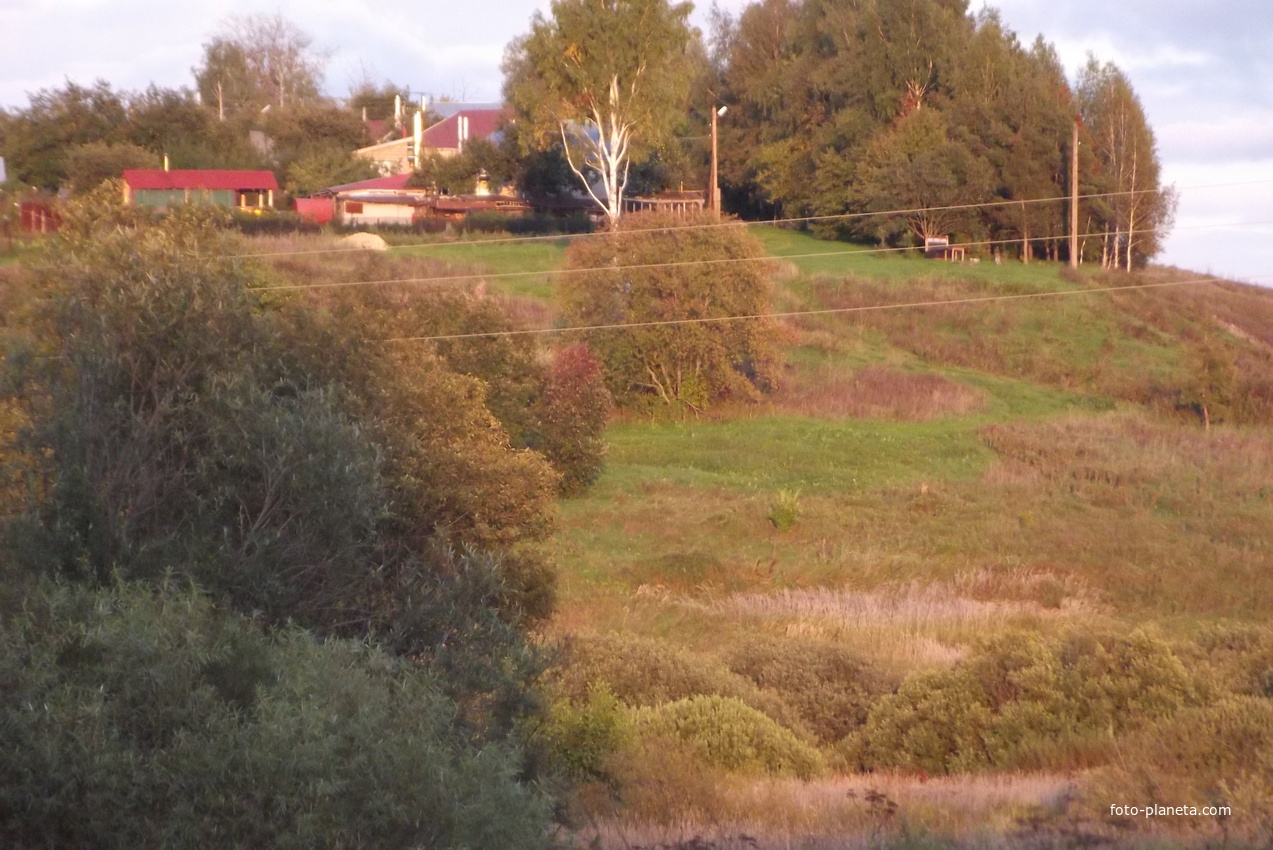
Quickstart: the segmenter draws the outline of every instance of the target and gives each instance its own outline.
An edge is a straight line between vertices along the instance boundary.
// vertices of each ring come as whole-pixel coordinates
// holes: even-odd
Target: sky
[[[1273,285],[1273,3],[1230,0],[999,0],[990,4],[1025,45],[1040,34],[1056,46],[1072,79],[1091,52],[1101,61],[1113,61],[1128,75],[1156,134],[1165,182],[1181,193],[1175,228],[1158,262]],[[500,99],[500,61],[507,42],[527,30],[532,13],[549,10],[549,0],[339,0],[281,0],[270,7],[255,0],[205,0],[199,3],[156,4],[153,0],[0,0],[0,107],[22,108],[29,92],[63,85],[68,80],[87,85],[102,78],[119,90],[193,85],[192,68],[200,63],[203,46],[231,16],[278,12],[305,30],[328,56],[326,89],[339,97],[358,81],[394,82],[430,96],[483,101]],[[707,30],[709,1],[694,10],[693,22]],[[737,14],[748,0],[717,0],[723,10]],[[983,8],[982,0],[971,0],[972,12]]]

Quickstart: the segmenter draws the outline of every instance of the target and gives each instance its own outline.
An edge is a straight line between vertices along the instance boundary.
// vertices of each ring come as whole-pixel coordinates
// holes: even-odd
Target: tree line
[[[1069,195],[1072,125],[1080,122],[1079,194],[1105,196],[1084,201],[1080,232],[1091,234],[1082,249],[1087,258],[1131,265],[1155,254],[1175,202],[1163,189],[1153,134],[1127,76],[1115,66],[1092,58],[1071,83],[1054,48],[1040,36],[1029,46],[1021,44],[992,8],[971,15],[966,0],[880,0],[862,4],[831,0],[763,0],[725,25],[717,66],[723,99],[735,105],[737,117],[724,127],[724,172],[734,203],[755,215],[814,216],[855,215],[822,226],[843,235],[901,245],[940,235],[996,242],[1024,259],[1064,256],[1069,225],[1064,202],[1038,203]]]
[[[757,0],[735,18],[717,13],[709,38],[688,24],[690,4],[657,0],[557,1],[505,50],[505,97],[514,114],[500,144],[479,145],[455,162],[423,159],[415,182],[464,192],[479,169],[534,194],[587,192],[614,222],[625,194],[705,186],[708,173],[707,117],[723,105],[730,110],[720,125],[720,178],[727,208],[745,218],[816,218],[815,229],[825,235],[901,246],[936,236],[991,243],[994,251],[1029,259],[1067,254],[1068,214],[1062,198],[1076,188],[1082,196],[1080,252],[1085,260],[1129,269],[1157,253],[1174,212],[1174,193],[1163,186],[1153,131],[1126,73],[1093,57],[1070,81],[1054,48],[1041,37],[1024,46],[990,7],[972,14],[966,0]],[[352,150],[371,141],[360,117],[387,118],[400,87],[362,81],[343,106],[321,95],[324,58],[304,33],[279,16],[236,19],[207,43],[192,88],[118,92],[102,81],[34,93],[26,109],[0,113],[0,142],[15,183],[79,191],[129,167],[157,166],[164,154],[176,168],[273,168],[293,195],[371,175],[369,164],[350,157]],[[1080,135],[1078,186],[1069,185],[1074,122]]]
[[[325,57],[302,30],[278,15],[233,18],[205,44],[200,64],[193,69],[193,86],[166,88],[152,85],[139,92],[121,91],[102,79],[88,85],[69,81],[62,87],[33,92],[25,109],[0,110],[0,152],[7,161],[10,183],[53,191],[82,192],[129,168],[159,168],[166,159],[173,169],[273,169],[285,190],[294,195],[375,175],[369,163],[351,157],[352,151],[371,142],[361,118],[365,106],[369,119],[390,117],[396,85],[359,81],[343,104],[321,94]]]
[[[1069,225],[1064,197],[1069,195],[1073,127],[1079,124],[1079,193],[1089,197],[1082,205],[1083,258],[1129,269],[1157,252],[1174,210],[1174,195],[1160,185],[1161,168],[1152,131],[1130,82],[1121,69],[1093,57],[1071,82],[1054,48],[1041,37],[1024,46],[991,8],[972,13],[966,0],[757,0],[735,18],[717,13],[710,40],[687,25],[688,4],[654,0],[555,0],[550,15],[536,14],[528,34],[512,42],[505,56],[506,97],[517,112],[525,148],[562,148],[580,178],[585,162],[608,192],[607,215],[618,218],[618,195],[639,185],[642,174],[661,173],[663,186],[705,183],[705,124],[713,109],[729,108],[720,128],[720,174],[727,207],[746,218],[810,218],[823,235],[910,246],[937,235],[990,243],[1023,259],[1064,257]]]

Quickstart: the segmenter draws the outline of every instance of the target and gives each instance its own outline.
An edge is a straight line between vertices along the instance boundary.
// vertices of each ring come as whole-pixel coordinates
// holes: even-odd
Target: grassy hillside
[[[751,846],[842,846],[847,834],[867,847],[918,841],[1000,843],[1198,841],[1225,834],[1266,841],[1273,817],[1273,732],[1264,727],[1273,681],[1273,455],[1273,293],[1234,284],[1173,285],[1193,275],[1158,267],[1132,276],[1033,264],[943,264],[817,240],[793,231],[758,228],[775,269],[774,304],[786,317],[787,361],[780,389],[761,404],[718,408],[679,422],[618,415],[609,430],[606,472],[586,494],[564,502],[551,550],[560,572],[560,602],[543,638],[564,647],[551,740],[586,779],[576,815],[604,845]],[[551,270],[561,259],[562,242],[424,247],[382,258],[281,264],[283,276],[486,274],[486,283],[451,282],[501,300],[518,323],[551,325]],[[1231,806],[1232,817],[1110,818],[1109,803]]]

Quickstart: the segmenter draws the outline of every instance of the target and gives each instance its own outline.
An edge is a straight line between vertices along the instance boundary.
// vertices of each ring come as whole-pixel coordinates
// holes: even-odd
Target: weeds
[[[768,515],[768,520],[778,532],[789,532],[795,526],[800,515],[800,494],[799,490],[780,489],[771,503]]]

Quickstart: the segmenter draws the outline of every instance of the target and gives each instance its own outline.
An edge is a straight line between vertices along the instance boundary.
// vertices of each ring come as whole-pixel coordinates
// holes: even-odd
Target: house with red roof
[[[174,205],[193,203],[209,204],[228,208],[251,209],[272,209],[274,205],[274,194],[279,188],[274,173],[267,170],[252,170],[128,169],[123,172],[123,193],[125,203],[165,210]]]
[[[419,214],[419,210],[428,204],[432,196],[427,190],[408,186],[412,173],[406,172],[327,188],[318,193],[315,201],[326,200],[332,212],[328,217],[334,217],[345,226],[410,225]]]
[[[407,135],[356,150],[353,155],[375,162],[384,175],[402,174],[414,170],[418,156],[430,156],[451,157],[460,154],[467,142],[477,139],[497,140],[502,126],[512,113],[504,107],[483,106],[474,108],[460,108],[426,129],[420,126],[418,113],[415,129]]]

